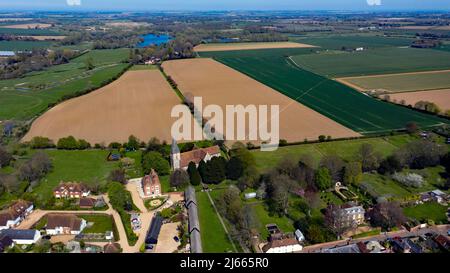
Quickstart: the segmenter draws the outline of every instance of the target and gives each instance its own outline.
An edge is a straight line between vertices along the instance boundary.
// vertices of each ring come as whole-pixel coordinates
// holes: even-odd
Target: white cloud
[[[367,4],[371,6],[380,6],[381,4],[381,0],[367,0]]]
[[[80,6],[81,4],[81,0],[66,0],[67,4],[67,5],[72,6]]]

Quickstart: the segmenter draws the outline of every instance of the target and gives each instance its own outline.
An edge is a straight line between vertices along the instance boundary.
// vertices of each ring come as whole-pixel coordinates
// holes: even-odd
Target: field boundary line
[[[355,79],[368,78],[387,77],[393,76],[412,75],[428,74],[445,73],[449,73],[450,69],[446,69],[444,70],[440,70],[420,71],[413,72],[395,73],[380,74],[364,75],[357,76],[341,77],[336,77],[332,79],[338,80],[336,79],[348,80]]]

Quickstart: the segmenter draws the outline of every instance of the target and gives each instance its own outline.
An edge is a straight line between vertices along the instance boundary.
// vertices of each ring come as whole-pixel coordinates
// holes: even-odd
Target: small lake
[[[157,46],[168,42],[173,39],[169,35],[161,34],[162,35],[148,34],[147,35],[143,35],[140,37],[144,39],[144,41],[142,42],[137,44],[136,46],[139,48],[147,47],[153,45],[157,45]]]

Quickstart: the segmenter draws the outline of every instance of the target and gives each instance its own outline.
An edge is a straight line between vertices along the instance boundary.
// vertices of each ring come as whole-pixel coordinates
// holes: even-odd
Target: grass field
[[[54,43],[47,41],[0,41],[0,50],[5,51],[28,51],[37,48],[49,48]]]
[[[266,240],[270,236],[266,227],[267,224],[276,224],[282,232],[294,232],[295,230],[293,223],[290,219],[285,216],[280,217],[273,215],[269,215],[268,211],[264,203],[256,203],[250,205],[252,209],[260,223],[259,230],[260,235],[262,240]]]
[[[291,40],[301,43],[304,43],[313,45],[318,46],[324,49],[336,50],[340,50],[344,47],[349,48],[355,48],[359,47],[370,48],[389,47],[396,46],[406,46],[410,45],[413,40],[408,38],[389,37],[369,35],[328,35],[320,37],[308,37],[292,38]]]
[[[322,156],[329,154],[336,154],[346,160],[353,160],[361,146],[365,143],[370,144],[383,156],[387,156],[397,149],[401,146],[416,139],[417,138],[407,135],[400,135],[394,136],[380,138],[360,139],[329,142],[310,144],[305,144],[285,147],[281,147],[277,150],[273,152],[263,152],[259,150],[253,150],[252,153],[255,158],[258,170],[263,171],[274,167],[283,159],[287,157],[292,157],[297,160],[302,155],[311,155],[316,160],[317,164]]]
[[[10,28],[6,28],[0,27],[0,34],[17,35],[40,35],[44,36],[51,35],[58,35],[59,33],[55,31],[47,29],[22,29]]]
[[[371,49],[360,52],[337,52],[302,55],[294,56],[293,59],[298,65],[305,69],[324,76],[331,77],[342,77],[372,75],[378,75],[396,73],[425,71],[429,71],[450,69],[450,53],[442,50],[408,48],[404,47],[393,47],[391,48],[385,48]]]
[[[398,92],[404,92],[424,90],[429,90],[450,88],[450,70],[441,71],[421,73],[392,74],[375,76],[344,78],[340,79],[360,87],[362,90],[375,90],[379,89],[388,91],[393,93]]]
[[[197,192],[198,209],[201,233],[203,253],[225,253],[233,251],[233,247],[226,234],[212,205],[211,204],[206,193],[204,192]]]
[[[404,208],[404,213],[407,217],[416,219],[421,222],[425,222],[432,219],[435,223],[447,223],[447,217],[446,215],[447,207],[439,204],[435,202],[429,202],[424,204],[412,207]]]
[[[118,166],[118,162],[111,162],[105,161],[109,151],[103,150],[69,151],[56,150],[49,150],[45,152],[48,153],[53,163],[53,169],[40,183],[33,191],[38,197],[44,200],[50,198],[53,190],[61,181],[70,182],[81,182],[87,185],[104,185],[111,170]]]
[[[42,71],[32,72],[21,78],[0,81],[0,101],[2,101],[2,106],[0,109],[0,120],[7,119],[28,119],[38,114],[47,109],[48,104],[54,103],[65,95],[68,95],[91,88],[96,88],[101,86],[106,81],[120,74],[128,65],[121,62],[127,58],[128,50],[120,49],[118,50],[112,50],[92,51],[72,60],[67,64],[54,66]],[[95,69],[88,71],[84,68],[86,59],[91,57],[94,61]]]
[[[87,234],[92,233],[104,233],[108,231],[114,231],[114,222],[113,218],[109,215],[105,214],[96,214],[94,215],[77,215],[81,218],[85,220],[86,220],[87,224],[92,223],[94,224],[90,227],[86,227],[83,231],[83,233]]]
[[[289,50],[263,50],[202,53],[201,56],[212,57],[225,64],[267,85],[312,109],[359,133],[366,134],[403,129],[408,122],[414,121],[422,127],[430,127],[449,122],[446,120],[376,100],[340,83],[297,67],[285,57],[304,53],[298,56],[312,56],[307,49]],[[338,67],[328,65],[331,63],[340,63],[325,58],[328,67]],[[445,64],[450,67],[450,62]],[[295,59],[300,58],[296,55]],[[450,61],[450,52],[448,56]]]

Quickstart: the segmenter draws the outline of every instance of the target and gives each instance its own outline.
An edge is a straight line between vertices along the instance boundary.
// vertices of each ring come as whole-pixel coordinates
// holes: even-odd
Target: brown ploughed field
[[[422,101],[426,101],[435,103],[441,110],[445,111],[450,110],[450,89],[443,89],[439,90],[432,90],[413,92],[398,93],[389,95],[392,100],[397,100],[399,102],[405,99],[406,105],[410,105],[414,106],[417,102]]]
[[[311,45],[292,42],[255,42],[251,43],[225,43],[207,44],[203,44],[197,45],[194,49],[195,51],[200,52],[225,51],[242,50],[265,49],[288,48],[309,48],[316,47]]]
[[[210,104],[215,104],[221,106],[224,110],[226,105],[241,105],[245,106],[252,105],[280,105],[280,139],[284,139],[290,142],[296,142],[306,140],[317,140],[319,135],[329,135],[334,138],[355,137],[361,135],[349,129],[316,112],[259,82],[239,72],[211,59],[203,58],[191,59],[163,62],[164,71],[173,78],[178,85],[180,89],[185,95],[189,93],[195,96],[201,96],[203,99],[203,108]],[[225,133],[227,140],[233,139]],[[257,144],[258,141],[251,141]]]
[[[123,76],[114,82],[100,89],[83,96],[66,101],[49,110],[35,121],[23,141],[29,141],[35,136],[44,136],[56,141],[60,138],[71,135],[79,139],[84,139],[92,144],[101,143],[107,145],[112,142],[125,142],[131,134],[146,142],[152,137],[171,142],[171,126],[176,119],[171,117],[172,107],[179,104],[181,100],[171,88],[159,70],[127,71]]]

